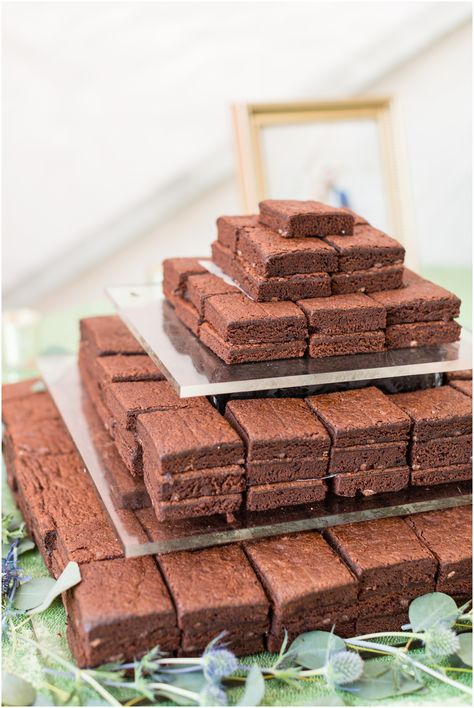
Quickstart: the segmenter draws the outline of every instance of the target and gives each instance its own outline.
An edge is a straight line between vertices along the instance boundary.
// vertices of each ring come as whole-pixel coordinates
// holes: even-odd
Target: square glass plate
[[[163,297],[161,284],[109,287],[106,292],[116,306],[118,314],[166,376],[180,397],[250,392],[327,384],[344,383],[443,372],[471,368],[471,335],[464,328],[460,342],[451,344],[389,351],[377,353],[315,359],[308,357],[245,364],[227,365],[191,333],[178,319],[173,308]]]
[[[205,547],[246,540],[386,517],[405,515],[431,510],[471,504],[470,483],[442,485],[429,488],[410,488],[401,492],[358,499],[345,499],[332,496],[320,503],[264,512],[240,513],[231,524],[222,516],[172,522],[158,522],[151,507],[134,511],[119,508],[113,499],[110,473],[104,465],[92,437],[86,417],[86,407],[90,404],[83,391],[76,357],[68,356],[49,356],[40,358],[39,366],[44,381],[94,482],[106,510],[128,557]],[[130,484],[138,484],[130,477]]]

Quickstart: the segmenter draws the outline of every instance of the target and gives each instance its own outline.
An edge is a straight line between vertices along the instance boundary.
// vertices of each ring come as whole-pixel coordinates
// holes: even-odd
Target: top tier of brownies
[[[212,262],[195,258],[168,259],[164,264],[164,292],[180,320],[210,349],[228,364],[299,357],[307,353],[312,357],[378,352],[390,349],[449,343],[460,338],[460,327],[453,319],[459,315],[460,301],[455,295],[404,268],[404,247],[394,239],[374,227],[350,209],[330,207],[314,201],[290,201],[269,200],[261,202],[259,215],[219,217],[217,221],[218,239],[211,244],[213,261],[225,275],[220,276],[212,272]]]

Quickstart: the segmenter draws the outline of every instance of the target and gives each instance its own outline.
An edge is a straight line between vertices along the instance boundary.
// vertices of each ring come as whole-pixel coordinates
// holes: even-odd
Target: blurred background
[[[3,4],[3,269],[4,309],[31,307],[41,316],[43,343],[76,338],[77,315],[111,310],[102,292],[106,284],[146,282],[155,277],[165,256],[208,255],[217,215],[243,212],[237,178],[230,105],[236,102],[253,102],[340,99],[357,96],[390,96],[396,100],[398,134],[419,270],[464,297],[463,324],[470,324],[471,200],[471,4],[466,2],[172,2],[21,3]]]

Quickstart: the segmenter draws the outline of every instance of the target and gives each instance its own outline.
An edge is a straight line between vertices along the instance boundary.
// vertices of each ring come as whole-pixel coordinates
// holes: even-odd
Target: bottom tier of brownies
[[[224,630],[231,647],[238,655],[278,649],[286,630],[292,638],[303,631],[332,628],[343,637],[384,628],[396,630],[407,619],[407,607],[412,598],[435,589],[452,594],[460,602],[471,593],[471,509],[462,507],[401,518],[386,519],[330,528],[325,533],[311,532],[199,550],[176,552],[158,557],[125,559],[89,476],[47,392],[33,392],[27,383],[6,387],[3,399],[8,399],[10,414],[4,437],[4,451],[9,484],[30,531],[50,571],[57,577],[70,559],[80,564],[82,582],[63,597],[68,616],[68,641],[79,666],[94,666],[108,661],[131,660],[158,644],[166,652],[182,655],[201,653],[209,641]]]

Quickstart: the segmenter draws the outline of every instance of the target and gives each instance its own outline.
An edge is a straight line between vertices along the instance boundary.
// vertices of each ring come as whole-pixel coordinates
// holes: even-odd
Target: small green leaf
[[[33,578],[19,587],[15,595],[14,602],[14,607],[19,610],[23,611],[27,611],[40,605],[49,592],[55,585],[55,580],[50,577]]]
[[[458,616],[458,609],[454,600],[449,596],[443,593],[434,592],[419,597],[412,601],[409,608],[409,617],[410,623],[414,632],[425,631],[441,623],[452,625]]]
[[[371,666],[371,661],[365,663],[363,676],[357,681],[339,688],[348,690],[359,699],[366,701],[371,700],[378,700],[396,696],[408,694],[420,690],[425,685],[400,672],[394,667],[385,667],[384,671],[380,673]]]
[[[472,667],[472,651],[473,647],[472,642],[472,633],[468,632],[458,635],[460,646],[459,650],[457,651],[457,655],[462,661],[465,664]]]
[[[201,670],[182,674],[171,674],[167,675],[166,680],[170,685],[185,689],[199,694],[206,684],[206,680]],[[195,705],[195,701],[176,694],[170,691],[169,696],[173,702],[181,706]]]
[[[332,633],[323,631],[311,631],[298,636],[290,646],[289,653],[299,665],[309,669],[318,669],[324,667],[329,656],[339,651],[344,651],[346,647],[344,640]]]
[[[2,705],[9,706],[29,706],[34,704],[36,697],[36,690],[30,683],[20,677],[6,672],[2,672]]]
[[[26,552],[35,548],[35,544],[33,540],[29,538],[26,538],[21,541],[17,547],[17,554],[20,555]]]
[[[242,697],[237,705],[240,706],[259,706],[264,697],[265,693],[265,682],[260,668],[256,665],[253,665],[247,675],[243,696]]]

